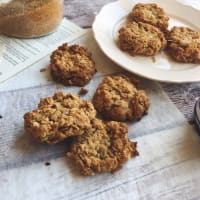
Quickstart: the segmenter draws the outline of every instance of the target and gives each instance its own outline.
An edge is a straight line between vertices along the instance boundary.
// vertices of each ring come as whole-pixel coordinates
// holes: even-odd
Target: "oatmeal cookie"
[[[175,60],[179,62],[190,63],[200,63],[200,33],[187,27],[176,27],[175,25],[169,33],[167,37],[168,42],[167,51],[171,57]]]
[[[147,23],[159,28],[160,29],[165,32],[166,30],[167,32],[169,18],[165,13],[163,9],[158,6],[157,4],[153,3],[145,4],[139,3],[135,5],[132,10],[128,17],[128,20],[138,22],[142,22]]]
[[[138,55],[153,56],[166,46],[166,41],[164,36],[162,32],[157,28],[149,24],[144,23],[140,22],[139,23],[133,22],[129,23],[128,23],[126,27],[122,27],[119,31],[119,46],[121,50],[126,51],[132,55],[133,56]]]
[[[97,173],[110,172],[114,172],[120,169],[124,163],[130,159],[131,157],[139,155],[136,149],[137,143],[135,142],[131,142],[127,137],[128,127],[125,123],[112,121],[108,122],[104,122],[98,119],[94,119],[92,122],[92,129],[85,134],[80,136],[75,137],[73,143],[72,141],[71,150],[67,154],[68,157],[73,159],[78,167],[79,167],[83,175],[91,176]]]
[[[94,95],[93,100],[94,106],[105,119],[109,119],[119,121],[133,120],[137,120],[141,119],[142,116],[147,113],[149,106],[149,100],[147,96],[143,90],[138,90],[135,86],[135,80],[132,78],[122,75],[118,74],[120,75],[117,75],[105,77],[101,84],[98,87]]]
[[[96,70],[94,62],[91,57],[91,53],[85,48],[78,45],[72,45],[70,46],[66,44],[61,45],[57,50],[52,53],[50,63],[51,73],[55,81],[61,82],[62,83],[67,86],[71,85],[82,86],[83,86],[90,81],[92,77],[96,72]]]
[[[31,112],[25,113],[24,118],[24,126],[26,131],[34,138],[39,141],[48,143],[52,144],[61,141],[70,136],[81,135],[88,131],[91,127],[91,120],[96,117],[96,112],[92,104],[88,101],[80,100],[78,96],[71,94],[65,94],[61,92],[56,92],[53,97],[49,97],[41,99],[37,109]]]

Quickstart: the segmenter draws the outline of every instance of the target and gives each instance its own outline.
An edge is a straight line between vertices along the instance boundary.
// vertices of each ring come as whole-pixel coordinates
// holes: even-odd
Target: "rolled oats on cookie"
[[[168,43],[167,47],[167,51],[171,57],[175,60],[179,62],[190,63],[200,63],[200,33],[187,27],[180,27],[174,26],[168,34],[167,37]]]
[[[62,92],[56,92],[53,97],[49,97],[41,99],[37,109],[30,112],[25,113],[24,118],[24,125],[26,132],[30,134],[34,138],[39,141],[52,144],[57,143],[71,136],[81,135],[87,132],[91,127],[91,120],[96,117],[96,112],[91,102],[85,100],[81,100],[78,96],[71,94],[65,94]]]
[[[62,46],[58,47],[58,49],[53,52],[51,56],[50,66],[52,75],[54,80],[63,84],[67,86],[72,85],[79,86],[83,86],[88,83],[96,72],[96,70],[94,62],[92,59],[91,54],[87,49],[81,46],[77,45],[73,45],[63,44]]]
[[[128,18],[129,21],[141,22],[150,24],[160,29],[165,32],[166,30],[167,32],[169,18],[165,13],[163,9],[158,6],[157,4],[153,3],[145,3],[147,4],[141,3],[139,3],[135,5],[129,15]]]
[[[143,115],[147,113],[149,106],[149,98],[143,90],[138,90],[136,80],[130,77],[120,74],[116,75],[110,76],[105,77],[98,87],[94,95],[93,100],[94,105],[97,110],[103,117],[103,118],[113,120],[120,121],[133,120],[137,120],[141,119]]]
[[[144,23],[140,22],[139,23],[133,22],[129,22],[126,26],[121,28],[119,31],[119,35],[118,44],[121,50],[122,50],[127,52],[133,56],[138,55],[151,56],[155,55],[160,51],[165,48],[166,44],[166,40],[163,33],[157,28],[149,24]]]
[[[75,161],[75,163],[80,170],[83,175],[88,176],[95,175],[95,173],[114,172],[122,168],[122,165],[130,159],[131,157],[139,155],[136,148],[137,144],[136,142],[131,142],[127,137],[128,127],[125,123],[112,121],[108,122],[104,122],[98,119],[94,119],[92,122],[92,129],[85,134],[80,136],[75,137],[73,142],[71,146],[71,150],[67,154],[67,156]]]

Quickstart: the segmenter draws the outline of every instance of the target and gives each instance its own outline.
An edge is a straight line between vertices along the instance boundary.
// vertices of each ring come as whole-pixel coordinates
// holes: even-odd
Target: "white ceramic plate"
[[[188,26],[198,31],[200,30],[200,11],[193,8],[179,3],[174,0],[155,0],[141,1],[133,0],[135,1],[127,0],[121,0],[105,5],[97,16],[93,24],[93,30],[95,38],[100,47],[105,54],[113,61],[125,69],[131,72],[149,79],[165,82],[183,83],[184,82],[195,82],[200,81],[200,64],[188,64],[178,63],[169,58],[164,52],[162,52],[155,56],[155,63],[151,57],[138,56],[132,57],[127,53],[123,52],[117,47],[117,43],[118,31],[123,24],[127,15],[131,10],[134,5],[139,2],[149,3],[152,2],[157,3],[160,7],[164,8],[165,11],[170,18],[169,24],[170,28],[176,25]]]

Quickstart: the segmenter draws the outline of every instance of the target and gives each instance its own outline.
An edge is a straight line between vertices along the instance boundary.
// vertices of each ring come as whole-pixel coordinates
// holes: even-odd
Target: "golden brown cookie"
[[[164,10],[157,5],[158,4],[153,3],[145,4],[139,3],[135,5],[132,10],[128,17],[128,20],[137,22],[141,22],[150,24],[157,27],[163,31],[165,32],[167,30],[168,26],[169,17],[165,14]]]
[[[133,56],[138,55],[152,56],[159,52],[161,50],[166,47],[166,41],[164,36],[162,32],[157,28],[149,24],[147,24],[140,22],[138,23],[134,22],[130,22],[132,23],[128,23],[126,27],[122,27],[119,31],[119,41],[118,41],[120,49],[129,53]]]
[[[141,119],[142,116],[147,113],[149,106],[149,100],[146,94],[143,90],[138,90],[135,85],[135,80],[132,78],[122,75],[118,74],[120,75],[109,76],[104,78],[102,82],[98,87],[94,95],[93,100],[94,106],[105,119],[109,119],[119,121],[133,120],[137,120]]]
[[[92,129],[85,134],[80,136],[75,137],[73,142],[71,146],[71,150],[67,154],[68,157],[73,159],[83,175],[88,175],[90,176],[96,173],[110,172],[114,172],[120,169],[124,163],[130,159],[131,157],[139,155],[136,149],[137,143],[135,142],[131,142],[127,137],[128,128],[126,124],[121,122],[113,122],[115,121],[108,122],[104,122],[98,119],[94,119],[92,122]]]
[[[169,33],[167,37],[168,41],[167,51],[171,57],[175,60],[179,62],[190,63],[200,63],[200,33],[187,27],[173,27],[171,31]]]
[[[70,46],[66,44],[63,44],[63,45],[53,52],[51,56],[51,62],[50,67],[51,69],[51,73],[55,81],[61,82],[62,83],[67,86],[71,85],[82,86],[83,86],[90,81],[92,77],[96,72],[96,70],[94,62],[91,57],[91,53],[89,53],[87,49],[78,45],[74,45]]]
[[[65,94],[61,92],[56,92],[53,97],[49,97],[42,99],[39,104],[37,109],[27,113],[24,116],[24,126],[26,131],[34,138],[39,141],[49,143],[51,144],[59,142],[70,136],[81,135],[88,131],[91,127],[91,120],[96,117],[96,112],[91,102],[84,100],[80,100],[78,96],[71,94]]]

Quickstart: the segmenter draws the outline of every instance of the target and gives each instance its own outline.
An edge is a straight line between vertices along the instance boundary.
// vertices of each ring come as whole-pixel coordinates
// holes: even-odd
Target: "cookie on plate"
[[[91,102],[84,100],[80,100],[78,96],[71,94],[65,94],[61,92],[56,92],[53,97],[49,97],[41,99],[37,109],[31,112],[25,113],[24,118],[24,125],[25,129],[32,137],[41,142],[44,142],[52,144],[59,142],[70,136],[74,136],[83,134],[88,131],[91,127],[91,120],[96,117],[96,112]]]
[[[149,24],[144,23],[140,22],[139,23],[133,22],[129,23],[128,23],[126,27],[122,27],[119,31],[119,41],[118,41],[120,49],[129,53],[133,56],[138,55],[152,56],[159,52],[161,50],[166,47],[166,41],[163,33],[157,28]]]
[[[125,123],[112,121],[108,122],[104,122],[98,119],[94,119],[92,122],[92,129],[85,134],[80,136],[75,137],[73,143],[72,141],[71,150],[67,154],[68,157],[73,159],[83,175],[90,176],[96,173],[110,172],[114,172],[120,169],[124,163],[130,159],[131,157],[139,155],[136,149],[137,143],[135,142],[131,142],[127,137],[128,127]]]
[[[124,75],[118,74],[120,75],[109,76],[105,77],[102,82],[98,87],[94,95],[93,100],[94,105],[97,110],[102,115],[104,119],[108,119],[117,121],[136,120],[140,120],[143,115],[147,113],[149,106],[149,99],[145,92],[136,88],[136,81],[132,78]]]
[[[171,57],[175,60],[179,62],[190,63],[200,63],[200,33],[187,27],[178,27],[176,26],[172,28],[167,37],[168,41],[167,51]]]
[[[79,86],[83,86],[90,81],[92,77],[96,72],[96,70],[94,62],[92,59],[91,54],[87,49],[78,45],[73,45],[69,46],[68,44],[63,44],[62,46],[58,47],[58,49],[53,52],[51,56],[50,66],[52,75],[54,80],[59,82],[67,86],[74,85]]]
[[[165,13],[163,9],[158,6],[157,4],[153,3],[145,4],[141,3],[137,3],[133,8],[128,17],[128,20],[138,22],[142,22],[150,24],[157,27],[163,31],[167,31],[169,18]]]

